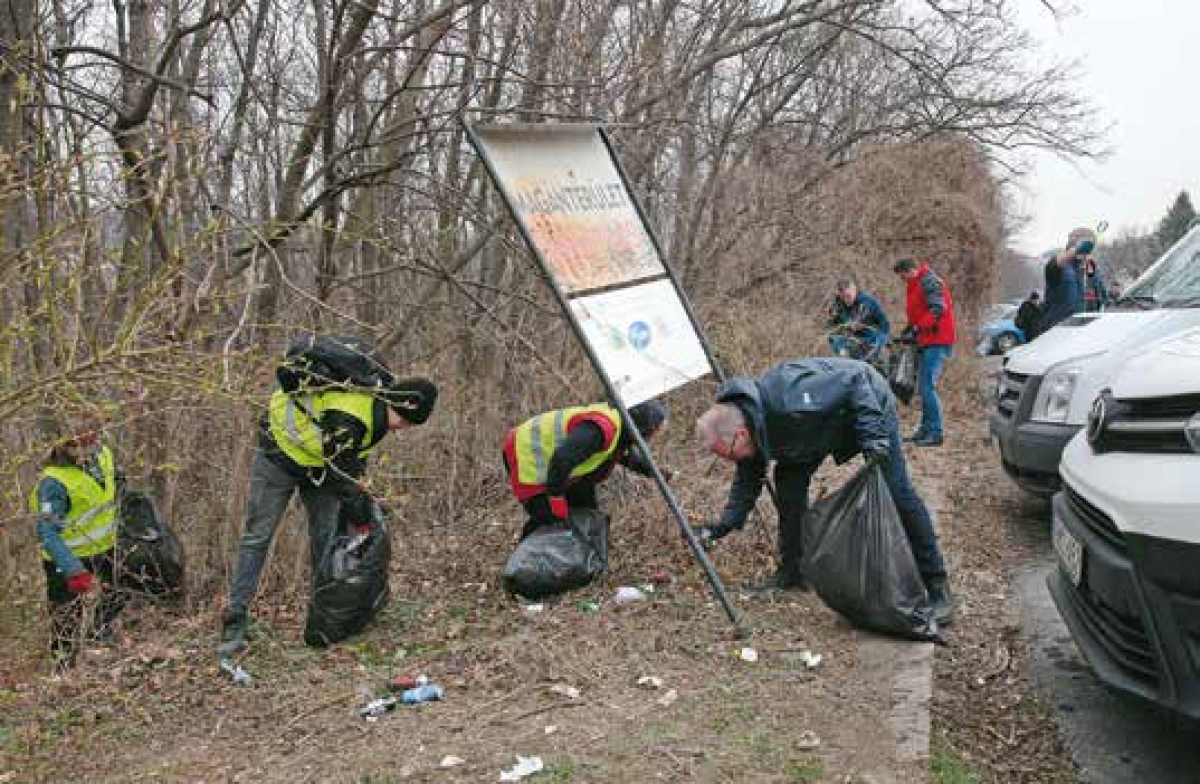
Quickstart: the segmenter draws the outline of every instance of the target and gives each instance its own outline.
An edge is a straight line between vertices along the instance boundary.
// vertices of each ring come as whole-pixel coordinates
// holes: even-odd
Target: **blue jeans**
[[[936,387],[937,381],[947,360],[951,354],[951,347],[946,345],[922,346],[918,374],[918,390],[922,403],[921,421],[917,433],[932,438],[941,438],[943,434],[943,426],[941,406]]]
[[[914,487],[908,474],[902,448],[898,416],[893,413],[889,433],[889,462],[884,474],[920,573],[927,583],[931,578],[946,576],[946,567],[932,519],[928,509]],[[779,507],[779,531],[780,571],[790,579],[800,575],[803,558],[803,520],[808,504],[808,493],[811,477],[820,465],[819,461],[808,463],[777,463],[774,470],[774,479]]]
[[[902,448],[898,416],[889,429],[889,463],[884,473],[886,481],[898,511],[919,571],[927,583],[930,578],[945,576],[946,567],[932,519],[928,509],[914,487],[908,474]]]

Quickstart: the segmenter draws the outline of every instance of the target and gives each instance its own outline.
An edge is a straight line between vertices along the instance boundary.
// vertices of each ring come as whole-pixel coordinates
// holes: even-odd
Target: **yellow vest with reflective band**
[[[54,479],[63,485],[68,495],[70,507],[61,536],[67,546],[78,557],[94,556],[111,550],[116,545],[116,475],[113,454],[107,447],[101,447],[96,457],[104,482],[103,486],[82,468],[75,466],[49,466],[42,471],[41,477]],[[34,514],[40,513],[36,486],[30,496],[30,507]],[[52,556],[43,548],[41,552],[42,558],[50,562]]]
[[[359,456],[365,457],[372,443],[374,418],[373,409],[375,399],[371,394],[356,392],[324,392],[292,395],[277,390],[270,399],[268,420],[270,433],[282,452],[299,465],[305,467],[319,467],[325,465],[322,434],[314,419],[319,421],[326,411],[341,411],[361,421],[365,427],[365,433],[361,442]]]
[[[574,407],[544,413],[528,420],[516,428],[513,445],[518,470],[517,481],[524,485],[545,485],[550,461],[555,451],[568,435],[568,424],[579,415],[599,415],[613,423],[614,435],[605,448],[590,457],[571,472],[570,478],[579,478],[596,470],[612,457],[618,447],[622,424],[619,412],[606,403],[588,406]]]

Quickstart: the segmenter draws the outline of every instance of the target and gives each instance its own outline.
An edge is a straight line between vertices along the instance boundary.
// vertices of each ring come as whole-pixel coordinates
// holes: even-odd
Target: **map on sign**
[[[626,405],[632,405],[657,396],[710,372],[710,365],[699,338],[670,281],[658,281],[576,298],[569,302],[588,341],[593,347],[617,391]]]

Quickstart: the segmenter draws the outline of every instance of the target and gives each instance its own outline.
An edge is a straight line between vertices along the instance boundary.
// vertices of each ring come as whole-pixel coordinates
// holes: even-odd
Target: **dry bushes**
[[[991,300],[1004,227],[998,186],[981,151],[969,142],[950,137],[903,145],[878,146],[863,150],[856,158],[825,172],[806,154],[773,156],[771,167],[744,172],[730,191],[747,192],[758,210],[759,229],[745,232],[716,264],[708,280],[714,297],[746,297],[766,303],[787,302],[792,312],[818,314],[838,277],[857,276],[862,286],[880,298],[891,314],[903,320],[903,287],[890,271],[896,259],[907,256],[928,260],[947,279],[959,310],[969,317]]]
[[[1001,221],[994,183],[979,152],[963,142],[936,140],[916,145],[877,148],[813,182],[811,168],[785,157],[768,171],[749,169],[730,180],[726,198],[734,199],[750,183],[745,229],[730,240],[730,249],[691,285],[696,307],[724,367],[732,373],[757,373],[786,358],[824,353],[823,312],[835,278],[850,274],[883,300],[894,321],[903,322],[903,286],[890,270],[895,258],[908,253],[930,258],[948,279],[960,308],[975,308],[989,292]],[[404,570],[438,570],[436,543],[448,532],[479,532],[488,553],[506,547],[517,528],[517,509],[508,494],[498,453],[506,429],[538,410],[599,398],[600,388],[568,333],[542,286],[527,266],[510,268],[501,282],[520,295],[479,316],[464,292],[451,290],[430,300],[394,352],[397,372],[434,377],[443,389],[438,409],[429,425],[386,439],[370,472],[374,489],[392,506],[405,540],[431,543],[413,563],[400,551],[397,565]],[[174,348],[150,360],[117,364],[110,378],[44,401],[61,409],[86,396],[115,400],[108,413],[116,446],[134,480],[155,490],[164,513],[180,532],[189,556],[189,608],[219,607],[233,567],[256,428],[269,389],[272,368],[291,329],[257,329],[252,350],[229,353],[215,340],[203,349]],[[3,515],[9,522],[0,563],[5,581],[40,600],[40,578],[33,533],[19,501],[33,481],[38,441],[29,428],[10,426],[4,437],[12,455],[23,455],[16,492],[10,492]],[[296,504],[281,530],[263,586],[261,605],[296,604],[308,588],[304,517]],[[711,397],[715,382],[708,380],[668,396],[674,411],[672,433],[654,448],[681,467],[700,459],[691,442],[691,421]],[[287,290],[278,292],[281,312],[304,313],[307,299]],[[22,625],[23,633],[0,635],[32,644],[28,618],[7,614],[0,626]],[[353,326],[326,312],[326,328],[354,332]]]

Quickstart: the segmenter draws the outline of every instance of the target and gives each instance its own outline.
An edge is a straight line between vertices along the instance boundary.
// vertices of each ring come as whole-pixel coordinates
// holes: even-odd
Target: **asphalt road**
[[[1080,782],[1103,784],[1197,784],[1200,780],[1200,730],[1178,728],[1171,717],[1138,701],[1110,692],[1098,681],[1078,651],[1056,609],[1046,586],[1046,575],[1057,567],[1052,559],[1048,525],[1041,526],[1036,518],[1019,521],[1033,529],[1030,534],[1044,540],[1045,559],[1019,577],[1022,626],[1030,652],[1030,675],[1045,703],[1053,709],[1067,746],[1080,770]]]

